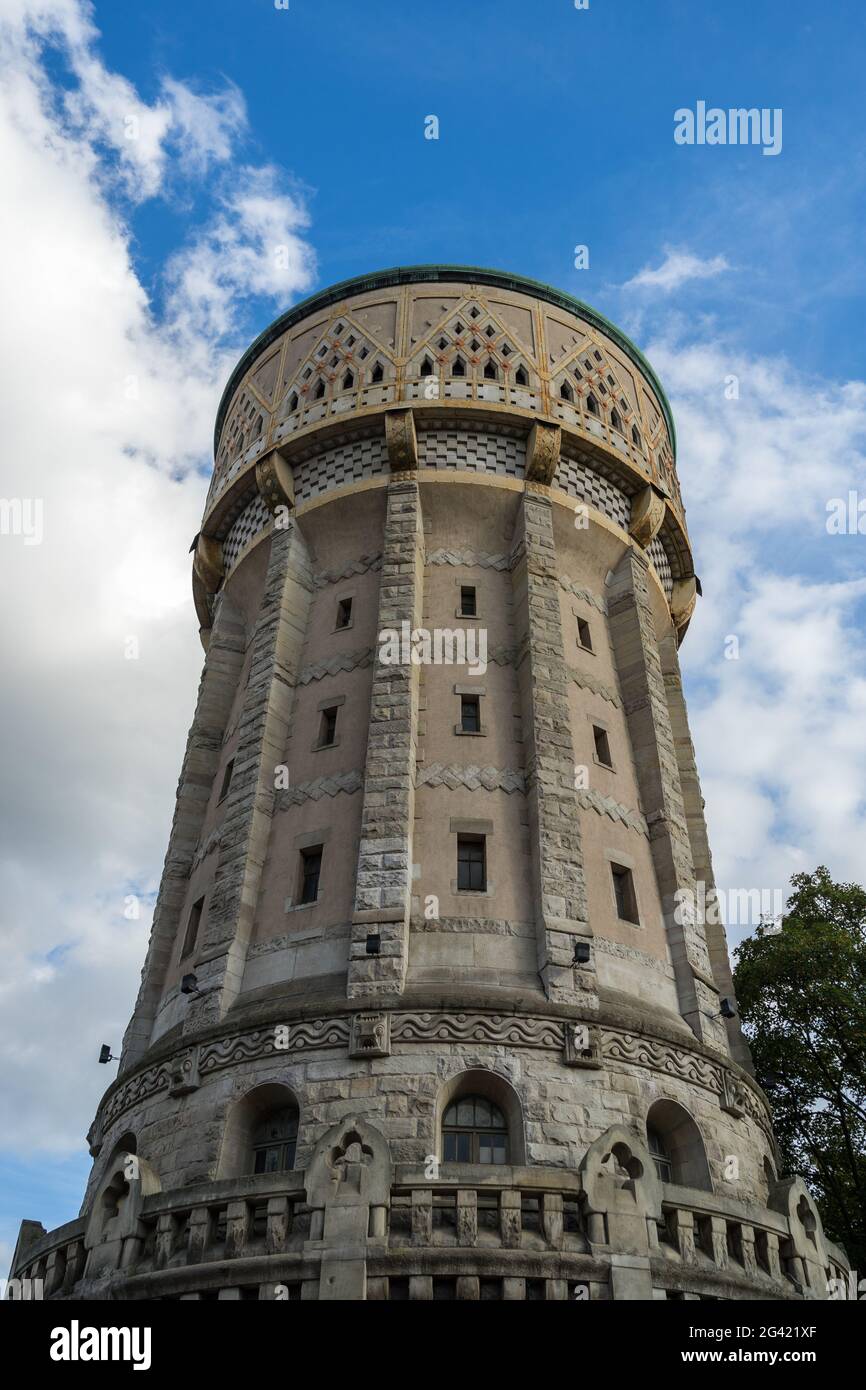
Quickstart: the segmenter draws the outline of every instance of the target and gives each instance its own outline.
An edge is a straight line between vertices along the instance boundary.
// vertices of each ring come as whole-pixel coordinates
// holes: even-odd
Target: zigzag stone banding
[[[578,803],[583,809],[591,809],[644,835],[649,836],[649,828],[645,819],[641,814],[618,803],[612,798],[606,797],[591,789],[578,789],[576,794]]]
[[[618,709],[622,708],[622,703],[618,695],[603,682],[597,678],[584,671],[578,671],[572,668],[570,675],[571,680],[580,688],[590,690]]]
[[[524,793],[526,789],[526,780],[523,773],[515,770],[469,765],[443,765],[436,763],[420,767],[416,774],[416,786],[428,785],[434,787],[445,786],[452,790],[462,786],[471,791],[483,790],[492,791],[500,789],[510,793],[515,791]]]
[[[282,789],[276,793],[275,804],[277,810],[282,810],[289,806],[300,805],[308,801],[317,801],[326,796],[332,797],[342,793],[351,794],[361,789],[365,783],[361,772],[353,770],[345,773],[324,777],[308,782]]]
[[[305,667],[298,676],[298,683],[303,685],[342,672],[348,672],[361,668],[366,668],[371,664],[374,657],[374,652],[372,648],[365,648],[349,653],[336,655],[329,660]]]

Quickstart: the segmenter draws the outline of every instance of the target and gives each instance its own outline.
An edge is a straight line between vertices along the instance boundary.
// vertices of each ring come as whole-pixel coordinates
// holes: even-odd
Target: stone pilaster
[[[176,941],[194,855],[200,841],[205,814],[244,657],[245,637],[243,619],[223,596],[217,600],[214,622],[200,683],[194,719],[188,737],[178,787],[175,810],[138,998],[124,1038],[120,1074],[133,1065],[148,1048],[168,966]]]
[[[254,917],[261,873],[267,851],[274,804],[274,769],[284,761],[294,687],[300,667],[312,589],[308,551],[294,519],[286,527],[273,530],[267,575],[254,635],[251,668],[239,724],[233,774],[226,801],[218,863],[208,911],[206,931],[196,969],[201,996],[192,999],[184,1027],[187,1032],[221,1017],[239,993]]]
[[[420,667],[412,663],[410,650],[400,650],[400,661],[389,660],[380,635],[387,631],[395,633],[403,648],[411,645],[402,639],[421,623],[424,551],[421,505],[418,482],[400,474],[389,484],[383,548],[378,617],[379,638],[375,655],[354,910],[347,987],[348,997],[395,995],[404,989],[408,957]],[[380,937],[379,955],[367,954],[367,936]]]
[[[708,918],[704,927],[712,974],[722,997],[734,998],[734,987],[724,925],[717,910],[714,876],[700,783],[689,725],[677,650],[676,634],[672,630],[659,644],[667,701],[676,753],[684,808],[696,881],[703,884]],[[751,1072],[753,1068],[751,1054],[737,1018],[724,1020],[731,1054],[738,1063]]]
[[[526,762],[527,793],[534,878],[538,968],[547,998],[593,1010],[598,1006],[595,969],[573,967],[575,939],[590,936],[575,784],[575,760],[568,697],[570,674],[565,660],[551,502],[529,483],[522,501],[515,532],[512,572],[515,628],[519,652],[517,664],[523,714],[523,728],[527,731]]]
[[[647,558],[634,547],[627,549],[611,581],[608,603],[610,632],[636,768],[643,812],[649,826],[650,842],[682,1014],[698,1038],[727,1050],[727,1036],[719,1016],[719,994],[712,976],[704,929],[677,894],[686,892],[694,903],[695,875],[663,672],[649,596]]]

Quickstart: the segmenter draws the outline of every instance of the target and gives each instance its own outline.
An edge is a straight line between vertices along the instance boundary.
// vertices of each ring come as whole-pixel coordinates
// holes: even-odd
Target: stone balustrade
[[[396,1165],[388,1203],[370,1206],[367,1245],[367,1297],[374,1299],[607,1299],[613,1250],[606,1243],[605,1223],[588,1208],[581,1173],[557,1168],[507,1166],[492,1168],[451,1164],[432,1180],[415,1165]],[[120,1253],[118,1295],[124,1298],[306,1299],[319,1297],[325,1209],[309,1202],[305,1172],[296,1171],[215,1182],[147,1196]],[[826,1266],[802,1257],[783,1213],[693,1189],[662,1183],[662,1219],[647,1218],[647,1241],[655,1298],[825,1298],[827,1280],[848,1278],[844,1254],[825,1241]],[[86,1223],[81,1219],[34,1238],[20,1253],[15,1276],[49,1298],[92,1298],[110,1275],[89,1272]]]

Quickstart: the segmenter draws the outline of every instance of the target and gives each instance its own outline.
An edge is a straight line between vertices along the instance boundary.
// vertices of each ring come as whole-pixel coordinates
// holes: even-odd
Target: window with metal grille
[[[639,925],[639,919],[636,898],[631,870],[624,866],[616,864],[611,864],[615,898],[618,917],[623,920]]]
[[[608,735],[605,729],[598,726],[593,726],[593,734],[596,756],[599,762],[609,768],[613,767]]]
[[[481,892],[486,892],[486,842],[483,836],[458,835],[458,890]]]
[[[231,759],[226,765],[223,776],[220,793],[218,799],[221,803],[225,798],[228,792],[232,779],[234,763],[234,759]]]
[[[301,903],[312,903],[317,901],[318,895],[323,851],[321,846],[316,846],[301,851],[301,892],[300,899]]]
[[[664,1182],[672,1182],[672,1161],[661,1135],[654,1128],[648,1127],[647,1132],[648,1149],[656,1168],[659,1179]]]
[[[321,720],[319,746],[323,747],[333,745],[335,741],[338,708],[337,706],[322,710]]]
[[[194,950],[198,934],[204,903],[204,896],[195,902],[191,907],[182,952],[182,957],[188,956]]]
[[[508,1132],[505,1119],[498,1107],[484,1097],[468,1096],[455,1101],[447,1108],[443,1120],[443,1161],[496,1165],[503,1165],[509,1162]]]
[[[480,698],[476,695],[461,695],[461,730],[466,733],[480,733]]]
[[[460,593],[460,612],[461,616],[477,616],[477,601],[476,588],[473,586],[461,586]]]
[[[296,1107],[288,1106],[265,1117],[257,1124],[252,1133],[253,1173],[283,1172],[291,1170],[294,1166],[298,1127],[298,1112]]]

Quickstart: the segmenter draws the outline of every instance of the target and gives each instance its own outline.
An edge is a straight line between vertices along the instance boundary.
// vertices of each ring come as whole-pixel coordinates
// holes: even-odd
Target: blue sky
[[[866,402],[864,271],[863,9],[855,3],[594,0],[581,12],[568,0],[408,6],[394,2],[223,0],[86,5],[82,0],[5,0],[1,17],[0,145],[7,195],[0,213],[0,253],[15,270],[2,291],[6,445],[1,494],[45,499],[45,542],[30,548],[4,536],[3,649],[18,655],[4,687],[6,801],[3,818],[5,980],[0,986],[0,1033],[7,1063],[0,1093],[0,1264],[23,1215],[52,1226],[74,1215],[90,1162],[81,1142],[111,1069],[94,1064],[101,1041],[119,1042],[137,987],[201,656],[190,598],[187,549],[202,507],[214,412],[232,361],[278,311],[321,285],[390,265],[441,261],[501,267],[560,286],[600,309],[636,338],[665,382],[678,423],[680,474],[704,595],[682,654],[719,883],[733,887],[784,887],[793,871],[826,862],[836,877],[862,880],[866,787],[863,535],[829,536],[826,503],[853,490],[866,499],[863,460]],[[674,111],[708,106],[782,108],[783,151],[674,144]],[[127,634],[140,638],[141,660],[122,659]],[[573,268],[575,245],[589,246],[590,269]],[[424,140],[426,116],[439,117],[439,140]],[[141,898],[138,917],[123,916],[128,893]],[[287,264],[275,270],[274,246],[288,248]],[[723,393],[730,374],[740,383],[736,401]]]

